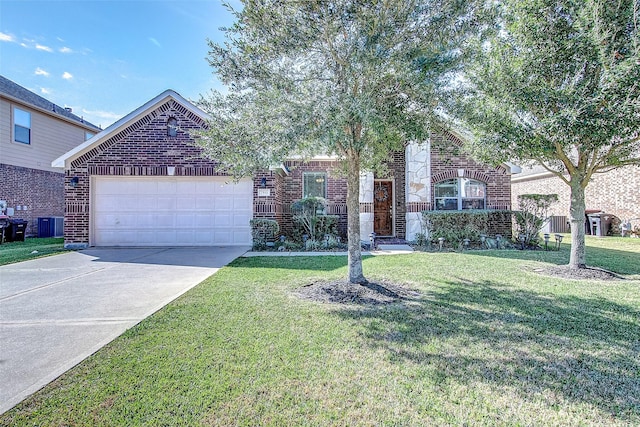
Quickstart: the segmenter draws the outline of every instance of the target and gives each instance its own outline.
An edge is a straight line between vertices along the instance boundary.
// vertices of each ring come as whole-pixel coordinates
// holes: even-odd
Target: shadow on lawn
[[[288,270],[330,271],[347,267],[347,257],[343,256],[272,256],[270,257],[239,257],[230,264],[231,267],[254,268],[252,267],[263,268],[268,268]],[[363,257],[365,259],[370,257]]]
[[[356,308],[339,310],[339,315],[362,323],[365,336],[373,348],[386,349],[391,360],[407,360],[419,364],[433,376],[445,382],[450,379],[467,384],[482,382],[515,388],[525,401],[535,396],[545,399],[549,407],[562,403],[559,399],[589,404],[623,421],[640,421],[640,310],[603,299],[593,299],[570,296],[545,296],[529,292],[508,290],[495,282],[472,283],[459,281],[446,283],[445,291],[428,294],[421,299],[385,308]]]
[[[586,254],[587,266],[603,268],[619,274],[628,275],[635,275],[640,274],[640,253],[634,252],[594,247],[587,247]],[[470,255],[491,257],[507,259],[530,260],[546,262],[558,265],[569,264],[570,246],[562,244],[560,251],[528,250],[486,250],[466,251],[465,253]]]

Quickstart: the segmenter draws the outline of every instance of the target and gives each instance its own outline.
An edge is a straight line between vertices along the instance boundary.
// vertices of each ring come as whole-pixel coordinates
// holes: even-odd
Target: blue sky
[[[223,89],[206,60],[208,49],[207,39],[223,41],[223,34],[218,28],[233,24],[233,17],[219,0],[131,0],[127,1],[99,0],[54,0],[42,1],[20,0],[2,0],[0,4],[0,74],[53,102],[64,107],[71,107],[74,113],[104,128],[167,89],[173,89],[188,99],[196,100],[213,89]]]

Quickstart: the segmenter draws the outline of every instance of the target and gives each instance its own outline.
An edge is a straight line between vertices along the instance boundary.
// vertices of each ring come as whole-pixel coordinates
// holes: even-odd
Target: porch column
[[[422,211],[429,208],[431,197],[430,174],[430,141],[426,141],[421,143],[412,142],[407,145],[405,151],[406,166],[405,170],[406,176],[406,241],[414,241],[418,233],[425,232],[422,229]]]
[[[360,237],[362,241],[369,241],[369,235],[373,232],[374,228],[373,200],[374,178],[373,172],[360,173],[360,190],[359,194],[360,210]]]

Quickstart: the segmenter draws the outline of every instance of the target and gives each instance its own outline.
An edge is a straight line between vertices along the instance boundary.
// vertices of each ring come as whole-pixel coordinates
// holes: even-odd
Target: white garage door
[[[221,245],[251,245],[251,236],[249,222],[252,216],[252,181],[248,179],[235,183],[224,177],[94,177],[92,191],[92,244],[96,246],[198,246]]]

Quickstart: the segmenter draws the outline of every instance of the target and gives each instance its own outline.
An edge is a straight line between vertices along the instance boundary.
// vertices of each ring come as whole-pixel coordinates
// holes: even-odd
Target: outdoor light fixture
[[[501,239],[502,241],[502,236],[499,234],[497,234],[496,237],[496,248],[499,249],[500,249]]]
[[[487,236],[483,234],[481,234],[480,237],[481,243],[481,245],[484,249],[485,245]]]
[[[463,241],[463,243],[464,249],[468,249],[469,248],[470,240],[471,239],[465,238]]]
[[[439,246],[439,250],[442,251],[443,245],[443,243],[445,239],[444,237],[440,237],[438,238]]]
[[[521,249],[524,250],[524,244],[526,237],[524,234],[519,234],[518,238],[521,244]]]
[[[375,246],[375,240],[376,234],[377,233],[373,232],[369,235],[370,241],[370,250],[373,251]]]
[[[548,244],[550,239],[550,235],[549,233],[545,233],[544,236],[545,246],[545,250],[548,250]]]
[[[77,177],[72,177],[69,183],[72,188],[76,188],[79,183],[79,178]]]
[[[559,250],[561,242],[562,242],[563,236],[560,234],[555,234],[554,237],[555,235],[556,246],[556,250]]]

